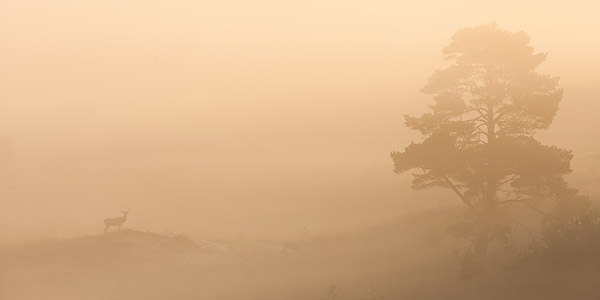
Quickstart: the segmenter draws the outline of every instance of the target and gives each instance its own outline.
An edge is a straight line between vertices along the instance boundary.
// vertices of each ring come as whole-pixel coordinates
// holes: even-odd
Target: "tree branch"
[[[529,230],[526,226],[512,218],[510,219],[516,224],[520,226],[529,234],[531,239],[534,240],[535,240],[533,233]]]
[[[551,215],[543,211],[538,208],[527,202],[523,202],[523,203],[531,208],[547,217],[551,217]]]
[[[536,207],[528,201],[535,200],[537,199],[529,198],[520,200],[520,194],[516,199],[510,200],[499,201],[497,202],[501,204],[506,203],[510,204],[505,208],[505,209],[513,203],[522,203],[528,206],[538,212],[544,215],[544,216],[551,217],[551,215],[543,211]]]
[[[445,181],[451,188],[455,193],[457,195],[461,198],[466,205],[473,209],[475,208],[459,189],[458,189],[454,183],[452,183],[448,177],[449,176],[443,175]]]
[[[506,180],[503,181],[497,184],[496,186],[499,187],[507,183],[515,180],[517,176],[518,175],[514,175],[512,176]]]
[[[511,112],[511,109],[507,108],[504,109],[499,111],[498,110],[498,115],[494,118],[497,120],[499,120],[503,117],[510,112]]]

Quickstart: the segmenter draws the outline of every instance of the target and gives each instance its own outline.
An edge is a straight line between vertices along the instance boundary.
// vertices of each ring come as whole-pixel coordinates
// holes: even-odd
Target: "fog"
[[[600,47],[593,5],[525,4],[519,1],[488,6],[475,1],[410,5],[391,1],[375,3],[345,2],[283,4],[269,1],[204,3],[185,1],[105,1],[93,4],[77,1],[2,1],[2,30],[1,83],[2,113],[0,133],[11,138],[15,161],[14,172],[17,200],[2,202],[5,234],[22,233],[51,236],[88,232],[96,228],[98,218],[129,206],[133,211],[132,226],[176,231],[260,235],[278,235],[295,232],[305,226],[321,231],[341,230],[392,219],[409,211],[432,205],[392,174],[387,153],[408,143],[415,136],[404,127],[402,115],[423,111],[426,97],[418,92],[431,71],[444,65],[440,51],[456,28],[495,21],[509,30],[526,30],[538,50],[551,53],[543,69],[559,75],[566,94],[558,117],[546,139],[575,150],[577,155],[596,151],[595,138],[573,142],[574,118],[596,120],[598,109],[576,109],[593,105],[598,94],[592,82],[600,73]]]
[[[264,0],[254,1],[9,1],[0,1],[0,162],[1,166],[0,243],[14,245],[42,238],[64,239],[103,233],[105,218],[121,216],[119,210],[131,210],[125,228],[167,234],[184,234],[209,240],[230,239],[296,239],[308,231],[311,236],[346,235],[398,222],[432,210],[451,209],[462,204],[449,190],[411,190],[412,175],[394,175],[389,153],[421,140],[419,135],[405,126],[404,116],[425,113],[432,98],[420,91],[434,70],[447,67],[441,51],[458,28],[495,22],[506,31],[526,31],[536,52],[549,53],[537,71],[559,76],[564,95],[557,115],[549,129],[535,135],[544,143],[573,150],[572,174],[567,177],[569,183],[591,197],[598,195],[599,125],[600,31],[597,19],[598,4],[592,2],[505,1],[491,4],[480,1],[425,1],[418,4],[399,1],[301,1],[296,3]],[[400,239],[393,242],[396,248],[411,243]]]

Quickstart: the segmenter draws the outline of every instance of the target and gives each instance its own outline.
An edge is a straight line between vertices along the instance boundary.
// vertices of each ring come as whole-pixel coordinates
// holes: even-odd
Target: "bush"
[[[600,256],[598,254],[600,250],[600,209],[592,206],[592,202],[586,197],[578,196],[566,203],[559,203],[552,214],[546,218],[542,225],[541,231],[543,244],[542,251],[549,257],[557,262],[562,261],[563,263],[581,260],[589,261],[589,259],[600,260]]]

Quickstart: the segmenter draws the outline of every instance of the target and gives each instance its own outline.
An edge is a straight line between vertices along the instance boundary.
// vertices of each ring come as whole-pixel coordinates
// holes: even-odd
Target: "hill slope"
[[[447,208],[429,212],[406,219],[357,232],[292,241],[265,240],[261,241],[233,240],[216,243],[185,236],[173,236],[130,230],[63,240],[48,240],[8,247],[0,248],[0,299],[20,300],[31,299],[216,299],[247,299],[280,300],[332,299],[327,290],[335,285],[337,299],[355,300],[410,299],[564,299],[570,295],[593,296],[593,283],[600,279],[600,272],[593,267],[582,272],[578,269],[556,271],[536,264],[508,271],[503,265],[491,269],[483,276],[473,281],[463,281],[458,278],[459,262],[456,252],[464,249],[466,245],[445,235],[443,227],[464,213],[458,208]],[[511,256],[503,257],[493,254],[491,260],[504,261]],[[497,253],[512,253],[509,245]]]

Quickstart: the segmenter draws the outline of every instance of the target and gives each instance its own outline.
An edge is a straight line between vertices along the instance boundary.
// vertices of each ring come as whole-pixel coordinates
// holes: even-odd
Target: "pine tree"
[[[519,203],[534,208],[537,201],[555,196],[557,187],[564,186],[564,175],[570,173],[571,152],[552,146],[543,145],[533,137],[535,133],[548,128],[557,112],[563,93],[558,84],[558,78],[537,73],[536,69],[546,58],[546,54],[538,53],[529,45],[530,39],[524,32],[508,32],[492,24],[460,29],[454,35],[450,44],[443,49],[444,58],[451,63],[449,67],[435,71],[421,91],[433,96],[434,103],[429,106],[430,111],[418,117],[405,116],[406,126],[421,133],[423,137],[419,143],[412,143],[402,152],[391,152],[395,170],[399,174],[416,168],[412,188],[419,189],[436,187],[450,188],[469,209],[468,217],[463,221],[448,228],[452,234],[463,237],[473,242],[471,257],[482,263],[487,254],[489,241],[506,238],[510,230],[502,224],[502,212],[509,205]]]

